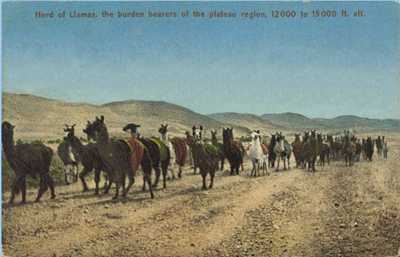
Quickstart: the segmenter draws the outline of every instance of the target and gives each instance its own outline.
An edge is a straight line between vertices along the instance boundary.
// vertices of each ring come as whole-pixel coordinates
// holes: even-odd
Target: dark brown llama
[[[4,154],[10,166],[15,173],[15,177],[12,183],[11,190],[11,197],[8,203],[12,204],[17,193],[21,190],[22,198],[22,203],[26,203],[26,176],[29,175],[35,178],[39,176],[40,180],[40,184],[36,200],[36,202],[40,201],[41,197],[47,190],[50,186],[51,198],[55,198],[54,181],[50,174],[50,166],[52,159],[53,153],[52,149],[41,143],[35,143],[29,144],[25,143],[16,145],[14,143],[14,126],[5,120],[2,124],[2,141]]]
[[[99,194],[99,187],[100,177],[101,171],[106,172],[102,162],[99,154],[94,144],[90,142],[84,146],[81,141],[75,134],[74,126],[70,126],[72,127],[67,127],[64,131],[68,133],[64,138],[64,142],[73,149],[72,150],[75,154],[77,160],[82,164],[83,168],[79,175],[83,188],[83,192],[88,191],[88,187],[85,178],[88,174],[94,170],[95,174],[94,178],[95,184],[95,194]],[[87,127],[82,131],[87,134],[89,141],[91,140],[89,131],[91,124],[88,120]],[[108,182],[108,176],[106,174],[105,179],[104,189],[105,189],[104,193],[108,193],[107,188],[109,188]]]
[[[115,195],[112,199],[118,199],[120,189],[122,186],[122,196],[126,197],[130,188],[134,182],[135,171],[132,168],[131,164],[132,150],[128,143],[123,140],[110,140],[108,132],[104,119],[104,115],[100,118],[96,117],[96,119],[92,124],[91,128],[96,142],[95,146],[97,150],[109,176],[110,181],[115,183]],[[154,198],[151,182],[151,160],[147,150],[141,163],[143,172],[144,180],[148,183],[151,198]],[[127,187],[125,187],[125,179],[127,176],[129,181]]]
[[[220,170],[223,171],[224,169],[225,156],[224,152],[224,148],[222,143],[218,142],[217,135],[217,131],[215,130],[211,130],[211,143],[216,147],[218,151],[218,155],[220,160]]]
[[[199,128],[193,127],[193,141],[189,142],[193,151],[193,158],[197,160],[198,165],[202,179],[202,189],[205,190],[207,189],[206,182],[206,178],[209,173],[210,176],[210,183],[208,188],[211,189],[213,186],[215,174],[218,168],[218,163],[219,159],[218,152],[217,148],[211,144],[204,143],[201,137],[202,131],[202,126]]]
[[[242,146],[239,142],[234,140],[233,135],[233,128],[223,128],[223,143],[224,153],[230,164],[231,172],[230,174],[233,175],[236,173],[237,176],[239,173],[239,169],[243,164],[243,162],[244,150]]]

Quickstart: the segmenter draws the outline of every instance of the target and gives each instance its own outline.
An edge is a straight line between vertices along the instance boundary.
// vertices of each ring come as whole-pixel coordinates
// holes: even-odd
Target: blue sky
[[[98,103],[130,99],[161,100],[179,104],[201,113],[224,112],[228,111],[260,114],[275,112],[297,112],[313,117],[332,117],[344,114],[352,114],[376,118],[400,118],[400,4],[392,2],[320,2],[316,3],[286,2],[208,2],[204,3],[182,2],[85,2],[5,2],[3,6],[3,90],[9,92],[22,92],[71,101]],[[154,18],[96,19],[34,19],[34,11],[96,11],[99,15],[102,10],[115,11],[163,11],[172,10],[178,12],[189,9],[210,10],[250,11],[254,10],[266,12],[269,17],[265,19],[239,19]],[[367,13],[365,17],[357,17],[273,19],[270,14],[272,9],[289,9],[310,11],[317,9],[339,10],[346,8],[350,13],[361,8]]]

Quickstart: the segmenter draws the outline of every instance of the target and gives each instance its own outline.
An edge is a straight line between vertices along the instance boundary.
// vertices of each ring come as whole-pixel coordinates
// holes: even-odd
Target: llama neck
[[[9,136],[3,135],[3,141],[2,139],[3,149],[4,153],[7,160],[10,166],[14,169],[15,169],[14,160],[15,154],[15,148],[14,141],[12,136]]]
[[[84,150],[84,147],[80,140],[76,137],[75,138],[74,136],[73,141],[71,145],[73,149],[74,148],[77,151],[79,155],[82,155]]]
[[[109,135],[106,127],[104,127],[100,130],[101,131],[97,133],[99,133],[98,139],[98,143],[101,144],[108,144],[109,142]]]
[[[164,140],[162,141],[167,142],[169,137],[168,134],[168,132],[167,132],[163,134],[161,134],[161,140]]]
[[[218,140],[217,140],[216,136],[213,135],[211,141],[213,145],[217,145],[218,144]]]
[[[193,148],[193,152],[194,158],[198,159],[200,158],[201,160],[203,156],[204,158],[204,153],[202,147],[203,146],[199,143],[194,142],[192,148]]]

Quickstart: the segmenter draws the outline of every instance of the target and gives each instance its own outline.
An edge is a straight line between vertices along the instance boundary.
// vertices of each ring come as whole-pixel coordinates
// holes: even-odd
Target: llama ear
[[[104,122],[104,117],[105,116],[101,115],[100,120],[102,122]]]

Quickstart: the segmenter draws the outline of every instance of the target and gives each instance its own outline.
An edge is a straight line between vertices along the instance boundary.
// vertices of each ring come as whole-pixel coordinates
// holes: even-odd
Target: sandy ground
[[[29,191],[28,204],[10,207],[4,204],[2,211],[3,233],[3,251],[6,256],[36,256],[40,257],[71,256],[211,256],[397,256],[400,246],[400,136],[393,135],[388,139],[390,143],[389,160],[375,160],[371,163],[364,161],[348,168],[341,162],[335,162],[314,174],[293,168],[289,171],[274,172],[269,176],[254,178],[248,176],[250,163],[246,163],[245,170],[240,176],[229,176],[227,172],[219,172],[215,182],[215,189],[201,192],[201,177],[186,169],[183,179],[169,182],[167,190],[158,189],[152,201],[148,194],[140,191],[141,181],[139,176],[127,200],[111,202],[111,195],[94,196],[93,191],[81,193],[81,184],[57,187],[57,198],[50,201],[48,192],[40,203],[33,203],[36,190]],[[8,199],[7,193],[2,199]]]

